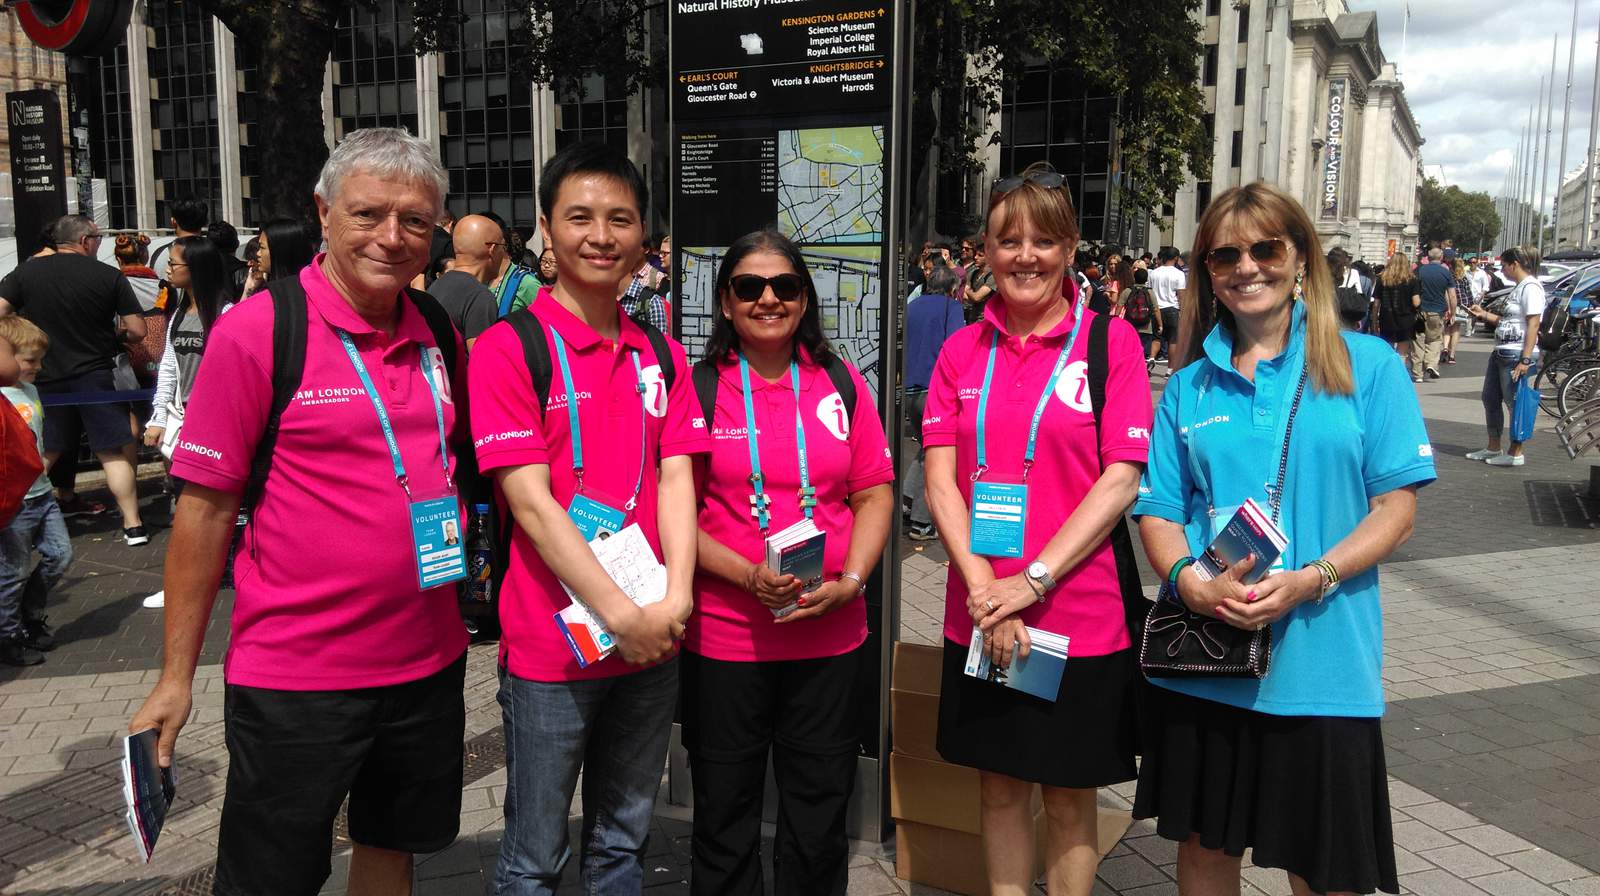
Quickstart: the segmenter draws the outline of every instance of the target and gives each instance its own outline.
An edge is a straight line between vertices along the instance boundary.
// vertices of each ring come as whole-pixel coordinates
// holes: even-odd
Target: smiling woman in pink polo
[[[867,634],[864,581],[882,554],[892,519],[894,470],[878,411],[859,372],[832,351],[823,335],[815,287],[798,248],[775,231],[759,231],[736,240],[721,260],[715,283],[721,311],[694,379],[712,435],[712,452],[697,468],[700,498],[695,608],[687,629],[682,674],[684,739],[692,764],[695,799],[692,882],[694,894],[762,893],[759,826],[768,750],[772,748],[779,789],[779,828],[773,862],[778,893],[843,894],[848,876],[845,813],[854,779],[858,742],[854,696],[861,668],[859,648]],[[795,553],[821,551],[820,561],[799,564],[803,580],[767,565],[767,541],[808,520],[823,536]]]
[[[1119,580],[1118,568],[1132,569],[1131,547],[1121,526],[1146,459],[1152,410],[1139,339],[1130,325],[1090,311],[1077,296],[1070,267],[1079,233],[1066,184],[1055,171],[1031,168],[1021,176],[1002,178],[991,193],[985,242],[997,289],[981,320],[946,341],[930,383],[923,423],[928,504],[950,559],[938,749],[947,760],[981,770],[983,831],[989,878],[994,892],[1023,893],[1034,876],[1031,789],[1042,784],[1050,831],[1046,866],[1050,893],[1087,893],[1097,868],[1095,788],[1134,779],[1134,664],[1123,596],[1139,597],[1137,581]],[[1068,640],[1059,686],[1050,700],[965,674],[974,627],[982,629],[981,649],[1001,669],[1037,650],[1027,628]],[[1104,384],[1101,402],[1094,396],[1096,382]]]

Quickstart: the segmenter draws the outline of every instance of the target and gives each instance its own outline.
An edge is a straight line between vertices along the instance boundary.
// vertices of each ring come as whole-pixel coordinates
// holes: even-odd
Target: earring
[[[1297,273],[1295,284],[1293,290],[1293,301],[1303,301],[1304,297],[1303,283],[1304,277],[1304,271],[1302,270]]]

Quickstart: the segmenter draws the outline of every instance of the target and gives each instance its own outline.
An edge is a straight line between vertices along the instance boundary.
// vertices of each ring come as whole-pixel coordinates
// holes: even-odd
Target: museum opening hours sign
[[[878,350],[885,337],[884,306],[895,279],[887,273],[890,156],[895,90],[895,3],[830,0],[674,0],[670,20],[675,158],[673,222],[678,330],[692,357],[699,357],[718,312],[713,287],[717,264],[728,244],[751,231],[773,226],[800,244],[818,289],[824,328],[839,350],[859,367],[876,397],[887,381]]]

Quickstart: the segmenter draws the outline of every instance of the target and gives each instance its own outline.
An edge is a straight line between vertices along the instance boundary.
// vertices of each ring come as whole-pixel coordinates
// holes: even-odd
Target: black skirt
[[[1272,716],[1151,686],[1147,699],[1151,710],[1133,815],[1135,819],[1156,818],[1160,836],[1180,842],[1198,834],[1201,846],[1239,856],[1250,847],[1255,866],[1284,869],[1305,879],[1314,892],[1399,893],[1380,718]]]
[[[1137,730],[1133,696],[1138,685],[1132,648],[1101,657],[1069,657],[1056,703],[963,674],[968,649],[947,640],[944,646],[937,742],[937,749],[946,761],[1034,783],[1063,788],[1095,788],[1133,780],[1137,775],[1134,755]]]

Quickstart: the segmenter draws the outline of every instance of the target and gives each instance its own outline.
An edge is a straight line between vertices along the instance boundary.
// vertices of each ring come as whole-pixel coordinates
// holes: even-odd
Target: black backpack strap
[[[1149,602],[1144,598],[1130,533],[1125,514],[1115,525],[1110,535],[1130,632],[1135,644],[1139,642],[1145,616],[1149,608]],[[1111,318],[1107,315],[1095,315],[1091,323],[1088,346],[1087,375],[1095,424],[1096,439],[1095,448],[1098,455],[1109,368],[1109,354],[1108,347]]]
[[[857,401],[856,385],[846,365],[838,358],[831,354],[824,354],[820,364],[828,376],[835,390],[841,397],[848,419],[853,420]]]
[[[691,370],[693,385],[709,432],[713,424],[715,405],[719,381],[719,373],[716,363],[711,359],[707,358],[693,365]]]
[[[274,307],[272,383],[273,398],[266,424],[251,461],[251,469],[241,504],[244,509],[253,508],[259,500],[271,466],[283,414],[301,385],[306,355],[307,329],[307,296],[296,274],[273,281],[266,286]]]
[[[539,412],[542,418],[546,406],[553,377],[552,363],[548,344],[545,337],[543,325],[529,309],[525,308],[511,313],[502,319],[512,327],[522,346],[525,361],[535,392]]]
[[[656,357],[657,363],[661,369],[666,388],[669,395],[676,380],[675,361],[666,337],[660,330],[646,321],[635,321],[644,332]]]
[[[424,291],[407,288],[406,294],[426,322],[442,355],[446,369],[452,377],[457,375],[458,358],[456,353],[457,331],[447,312],[432,295]]]

